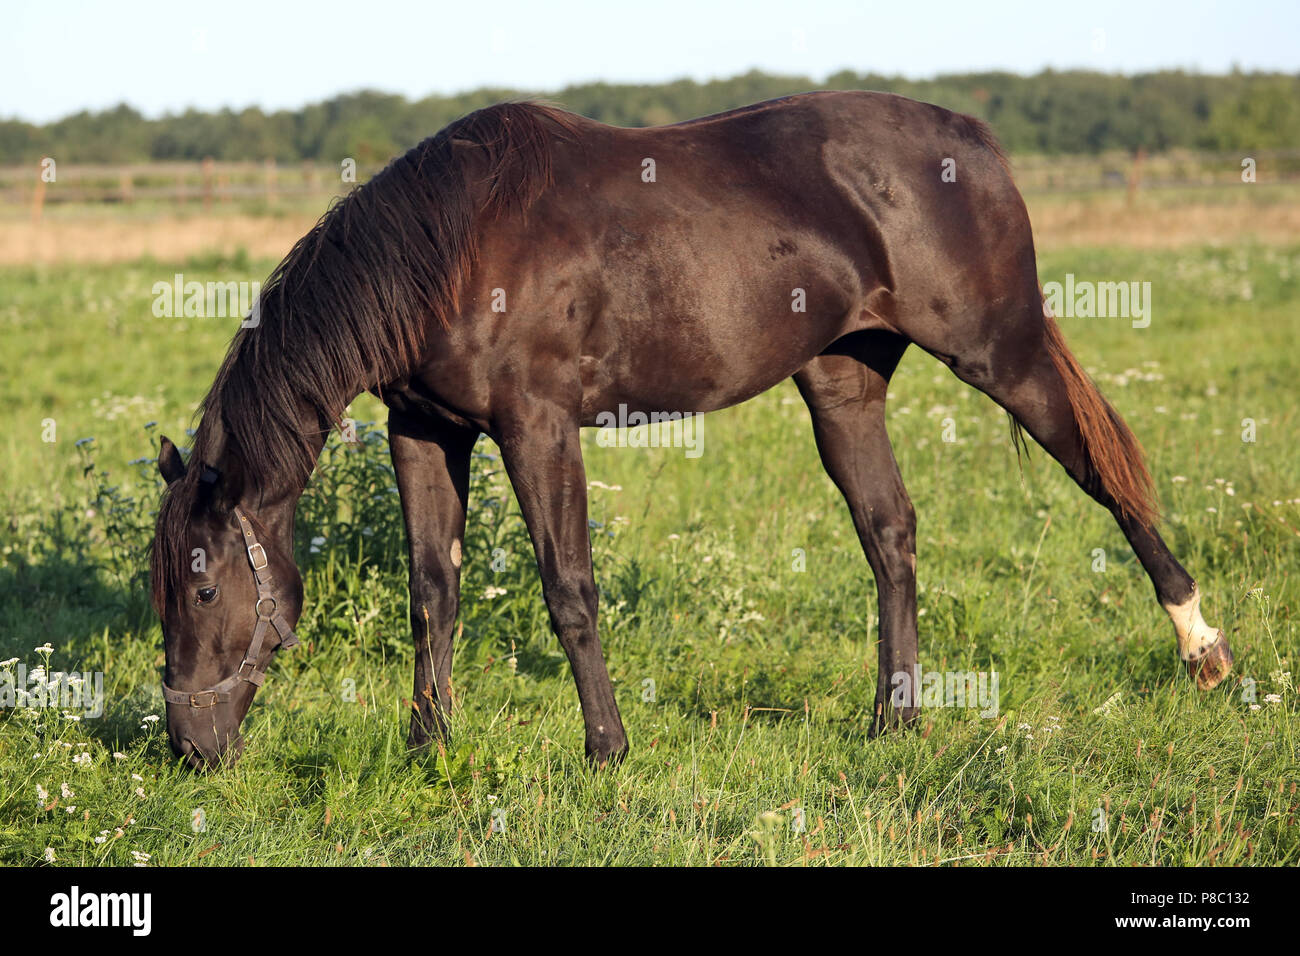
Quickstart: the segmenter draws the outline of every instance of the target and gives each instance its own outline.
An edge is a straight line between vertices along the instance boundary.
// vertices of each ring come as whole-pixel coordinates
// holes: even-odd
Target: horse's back
[[[469,327],[502,328],[491,308],[506,274],[514,288],[507,290],[520,352],[573,353],[581,366],[584,409],[632,408],[708,410],[740,402],[786,378],[845,334],[878,327],[908,334],[908,322],[925,323],[930,304],[957,300],[961,282],[936,273],[936,267],[960,278],[966,265],[987,254],[974,248],[992,210],[1017,196],[984,127],[967,117],[901,97],[869,92],[823,92],[790,97],[684,123],[641,129],[618,128],[579,118],[553,144],[552,184],[522,217],[497,219],[481,235],[480,263],[468,293]],[[945,181],[945,160],[956,165],[956,182]]]

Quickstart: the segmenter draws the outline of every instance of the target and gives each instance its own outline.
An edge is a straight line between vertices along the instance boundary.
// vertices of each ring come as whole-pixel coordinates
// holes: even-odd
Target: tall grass
[[[634,749],[622,768],[593,775],[583,761],[581,720],[565,657],[550,632],[526,535],[491,442],[477,448],[453,679],[457,706],[451,750],[416,760],[404,753],[412,656],[407,622],[405,548],[380,407],[369,397],[354,402],[360,445],[331,440],[300,508],[296,549],[307,587],[301,649],[279,656],[247,722],[248,753],[235,769],[201,777],[176,766],[161,730],[160,636],[140,577],[159,487],[152,459],[160,431],[180,439],[231,330],[208,320],[155,320],[147,290],[174,265],[18,269],[0,273],[2,496],[8,521],[0,529],[0,659],[104,674],[107,710],[100,719],[71,720],[55,709],[0,712],[0,861],[11,864],[498,864],[1297,864],[1296,537],[1300,526],[1295,369],[1300,248],[1250,245],[1150,253],[1098,247],[1044,256],[1041,277],[1151,280],[1157,298],[1150,329],[1115,320],[1063,320],[1067,339],[1147,447],[1166,510],[1165,535],[1204,590],[1207,618],[1228,630],[1239,664],[1231,683],[1210,695],[1195,692],[1176,658],[1172,630],[1116,527],[1037,448],[1018,471],[1000,410],[920,353],[909,353],[891,387],[890,431],[917,512],[922,667],[938,671],[998,671],[998,716],[958,707],[929,708],[919,731],[867,740],[878,634],[874,586],[843,505],[818,465],[805,410],[789,385],[704,420],[704,456],[690,460],[679,450],[585,446],[603,642]],[[207,260],[181,266],[196,277],[257,278],[270,264]],[[57,441],[41,441],[45,418],[57,422]],[[1242,442],[1243,418],[1255,421],[1257,441]]]

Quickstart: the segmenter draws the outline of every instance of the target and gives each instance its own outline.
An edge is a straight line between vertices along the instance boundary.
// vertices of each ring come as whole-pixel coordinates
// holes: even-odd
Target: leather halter
[[[196,691],[180,691],[163,684],[163,697],[168,703],[187,704],[194,709],[208,708],[230,700],[234,689],[244,682],[260,687],[264,682],[265,668],[258,664],[269,624],[278,632],[279,642],[274,649],[291,648],[300,643],[280,611],[271,588],[273,582],[265,549],[256,539],[251,524],[239,507],[235,507],[234,512],[237,517],[257,586],[256,621],[251,642],[236,673],[207,689]]]

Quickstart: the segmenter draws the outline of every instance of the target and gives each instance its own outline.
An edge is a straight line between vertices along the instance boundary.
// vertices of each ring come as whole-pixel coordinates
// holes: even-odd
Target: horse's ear
[[[177,447],[164,435],[161,439],[158,461],[159,470],[166,483],[170,485],[184,476],[186,472],[186,468]]]

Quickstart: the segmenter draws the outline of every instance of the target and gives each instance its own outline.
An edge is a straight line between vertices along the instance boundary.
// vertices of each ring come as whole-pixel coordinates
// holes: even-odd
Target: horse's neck
[[[287,554],[293,555],[293,536],[296,507],[302,493],[301,489],[296,493],[266,506],[265,504],[257,514],[258,518],[266,528],[272,540]]]
[[[237,453],[226,454],[223,470],[238,471],[244,475],[245,492],[240,496],[240,506],[255,517],[266,529],[272,540],[291,555],[295,511],[311,474],[283,468],[266,473],[265,468],[260,482],[252,480],[250,470],[253,466],[247,461],[235,460]],[[304,410],[300,427],[302,434],[310,436],[313,470],[325,443],[326,433],[320,426],[314,414]]]

